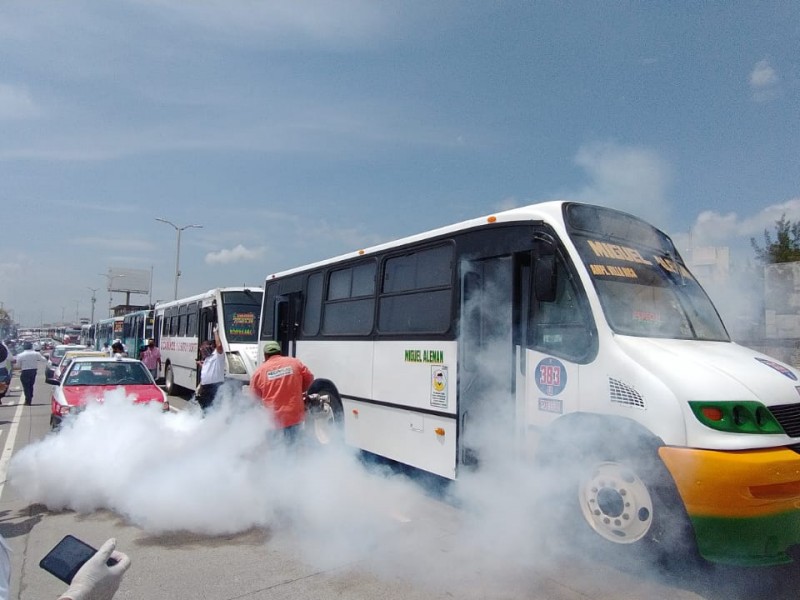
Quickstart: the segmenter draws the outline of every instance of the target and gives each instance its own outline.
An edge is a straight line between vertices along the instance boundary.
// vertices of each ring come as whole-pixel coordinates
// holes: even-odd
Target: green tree
[[[784,213],[780,219],[776,221],[775,226],[776,239],[773,241],[771,234],[768,230],[764,229],[764,247],[760,247],[755,238],[751,238],[751,244],[758,260],[764,264],[769,264],[800,261],[800,221],[790,222]]]

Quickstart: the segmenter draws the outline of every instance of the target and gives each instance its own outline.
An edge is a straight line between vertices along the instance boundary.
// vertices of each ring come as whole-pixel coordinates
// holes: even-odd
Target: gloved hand
[[[124,553],[115,551],[116,540],[112,538],[104,543],[97,552],[78,570],[66,592],[60,596],[58,600],[111,600],[119,587],[124,574],[131,564],[130,558]],[[117,561],[112,567],[106,564],[110,557]]]

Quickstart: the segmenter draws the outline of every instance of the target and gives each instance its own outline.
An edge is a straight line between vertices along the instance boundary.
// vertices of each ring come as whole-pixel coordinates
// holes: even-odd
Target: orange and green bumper
[[[719,451],[669,447],[660,447],[659,454],[675,481],[694,529],[699,553],[710,562],[746,565],[768,565],[792,562],[786,552],[790,547],[800,543],[800,454],[786,448],[739,451]]]

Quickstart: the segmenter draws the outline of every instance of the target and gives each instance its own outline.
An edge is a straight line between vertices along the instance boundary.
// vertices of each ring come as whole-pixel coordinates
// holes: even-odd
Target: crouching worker
[[[256,370],[251,378],[250,387],[265,406],[273,412],[276,427],[283,430],[286,441],[290,443],[296,442],[305,416],[304,392],[309,388],[314,378],[310,370],[298,358],[282,356],[280,344],[275,341],[268,341],[264,347],[265,361]]]

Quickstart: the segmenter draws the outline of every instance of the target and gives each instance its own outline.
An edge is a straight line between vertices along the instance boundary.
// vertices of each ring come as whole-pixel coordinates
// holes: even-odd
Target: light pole
[[[176,265],[175,270],[174,293],[174,299],[178,300],[178,281],[181,273],[179,268],[180,252],[181,232],[186,229],[193,228],[202,228],[202,225],[190,225],[180,226],[176,225],[170,221],[162,218],[155,218],[155,220],[170,225],[176,230],[177,234]]]
[[[95,293],[100,288],[93,288],[86,286],[92,292],[91,303],[91,313],[90,324],[93,325],[94,323],[96,297]]]

